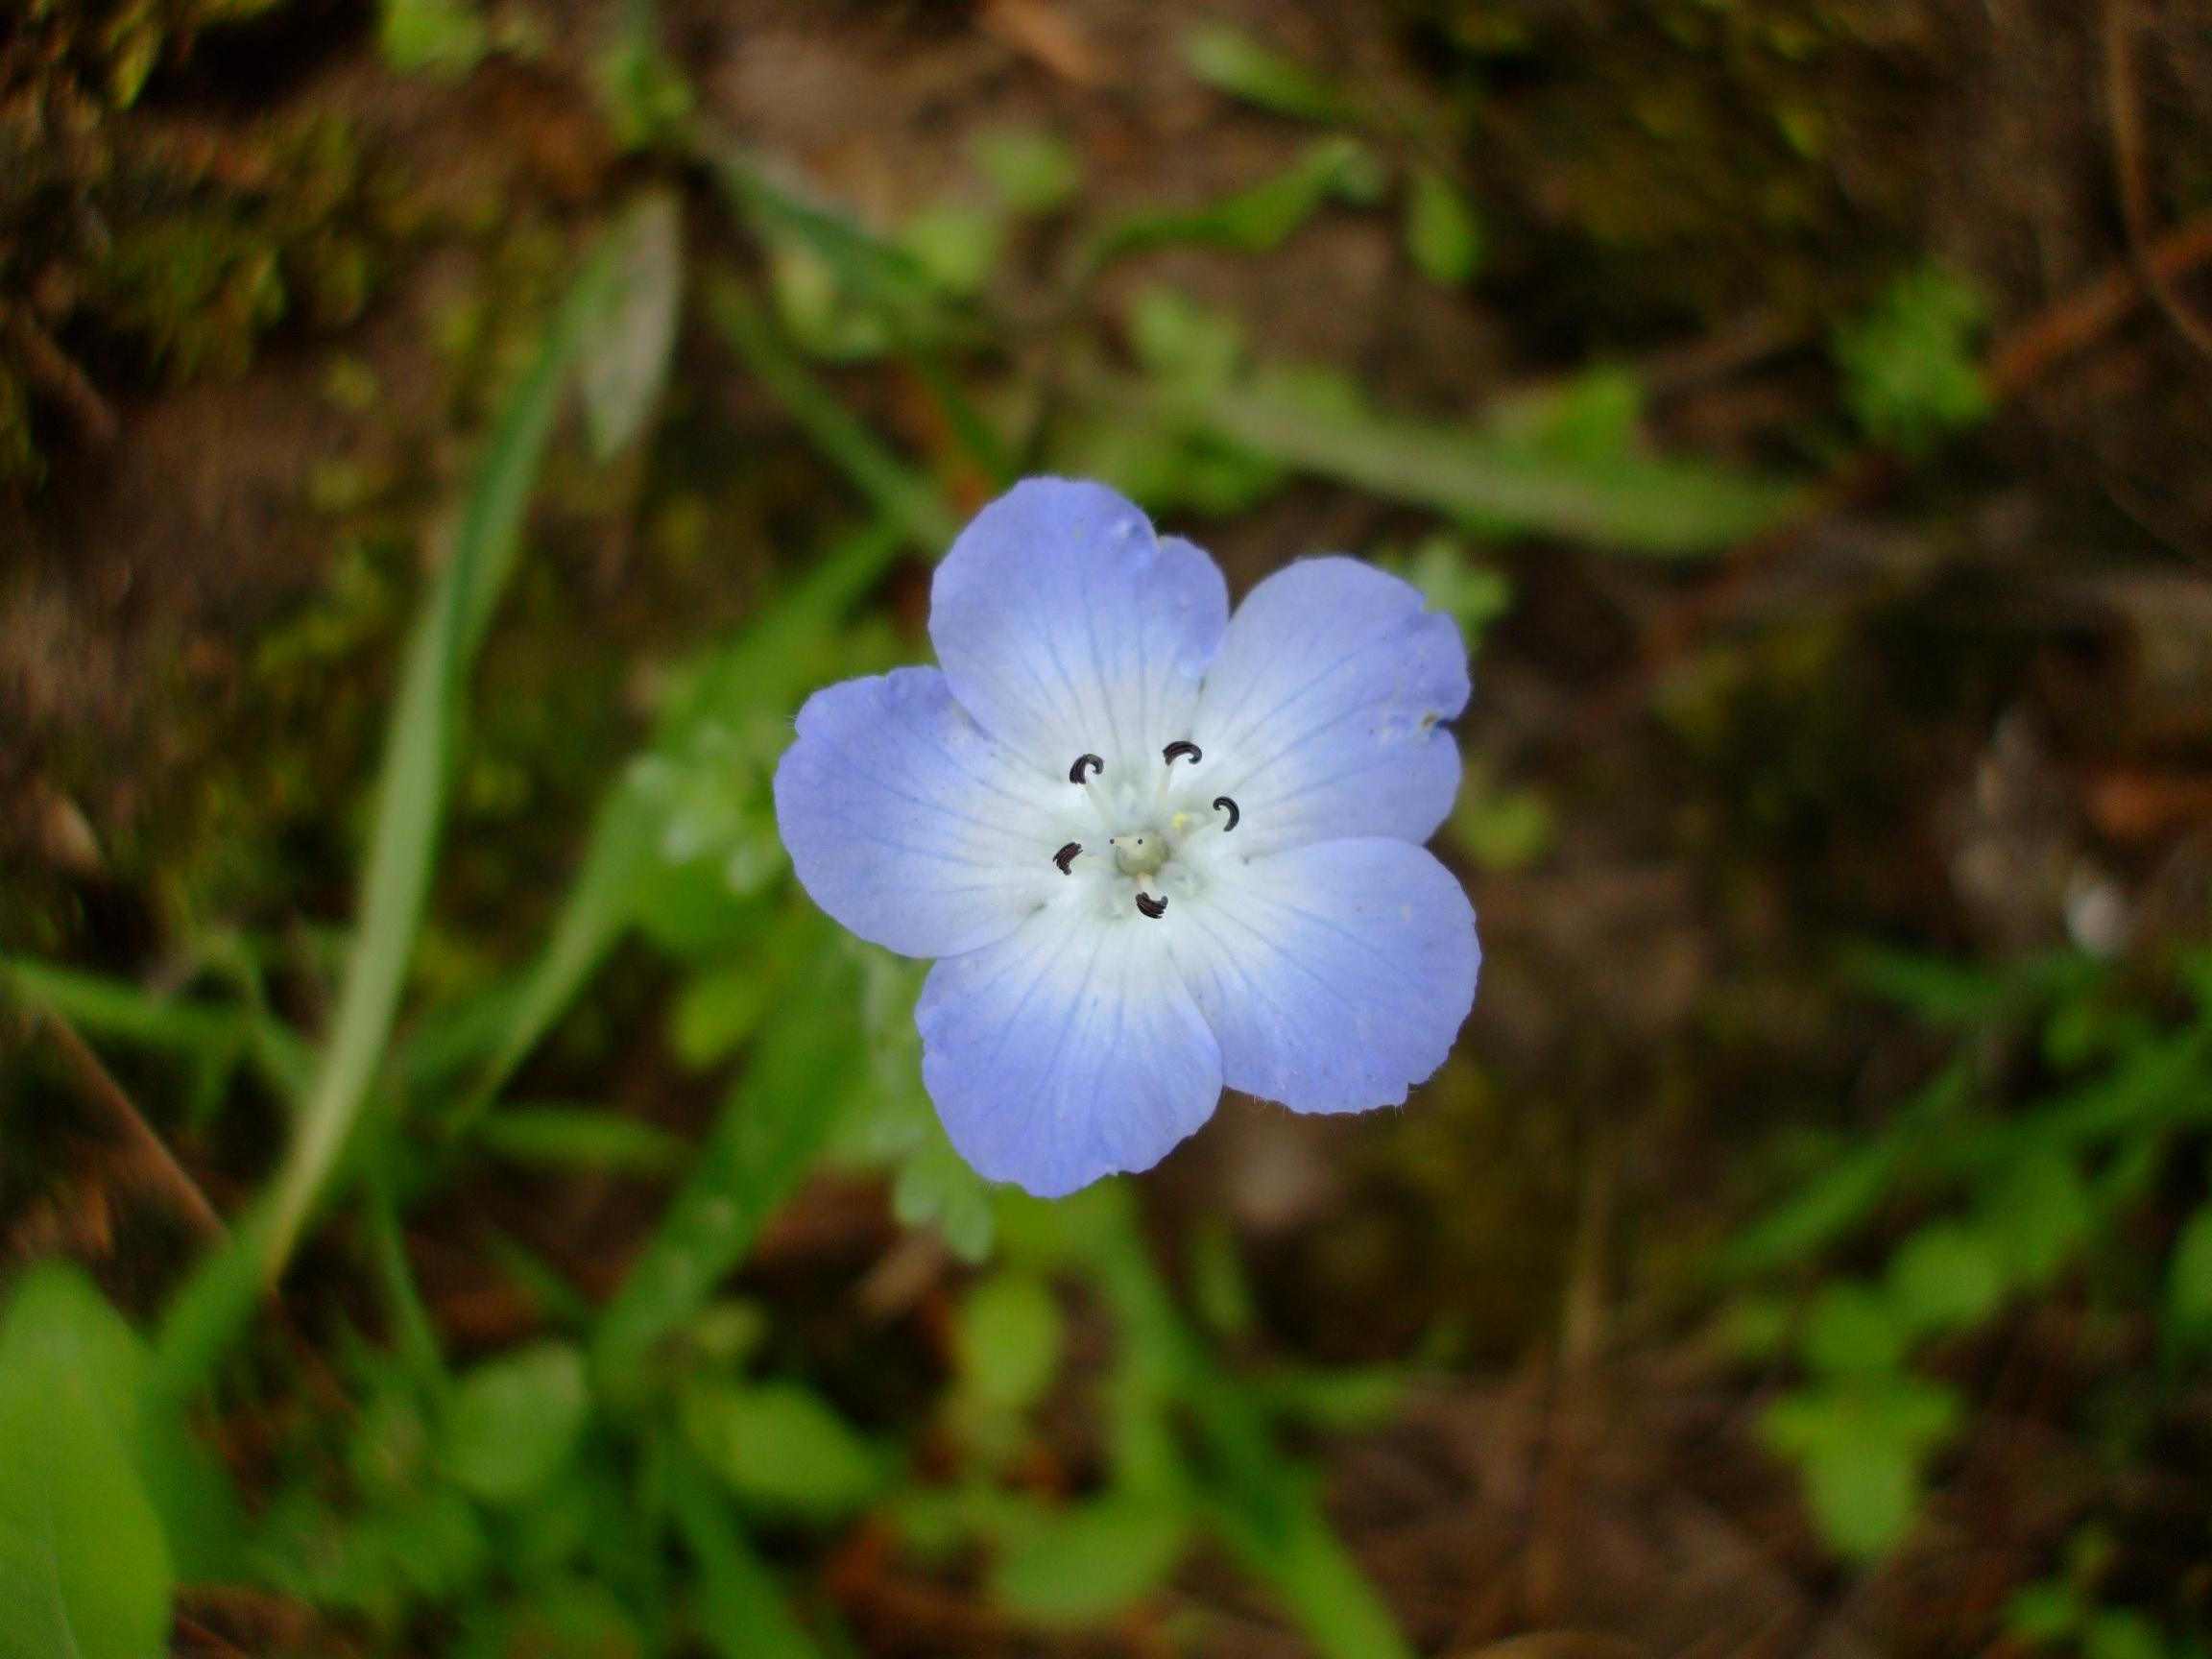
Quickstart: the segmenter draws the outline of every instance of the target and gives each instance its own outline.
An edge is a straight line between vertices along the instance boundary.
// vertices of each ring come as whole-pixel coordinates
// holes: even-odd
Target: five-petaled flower
[[[980,512],[935,572],[929,630],[940,663],[831,685],[807,701],[774,781],[779,826],[804,887],[828,913],[859,936],[909,956],[936,957],[917,1007],[925,1082],[953,1143],[981,1174],[1057,1197],[1114,1171],[1146,1169],[1209,1118],[1224,1085],[1306,1112],[1340,1113],[1397,1103],[1442,1064],[1473,1000],[1479,955],[1472,908],[1455,879],[1421,845],[1451,809],[1460,772],[1449,721],[1470,695],[1457,627],[1396,577],[1340,556],[1299,561],[1261,583],[1231,618],[1222,574],[1195,544],[1156,535],[1139,509],[1099,484],[1032,478]]]

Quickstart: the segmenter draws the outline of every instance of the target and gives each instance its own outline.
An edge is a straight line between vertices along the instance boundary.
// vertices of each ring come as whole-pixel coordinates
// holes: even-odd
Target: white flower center
[[[1105,762],[1095,754],[1080,755],[1070,769],[1070,781],[1086,790],[1104,833],[1102,846],[1069,841],[1051,858],[1064,875],[1074,876],[1080,864],[1093,873],[1111,867],[1118,890],[1117,904],[1127,903],[1142,916],[1156,920],[1165,916],[1170,893],[1190,895],[1199,888],[1188,856],[1178,863],[1178,854],[1189,854],[1195,840],[1234,831],[1241,816],[1235,802],[1221,795],[1201,805],[1202,788],[1190,791],[1190,800],[1176,799],[1176,761],[1187,759],[1193,768],[1204,758],[1197,745],[1178,740],[1163,750],[1163,771],[1148,800],[1135,781],[1117,780],[1111,788],[1098,783]]]

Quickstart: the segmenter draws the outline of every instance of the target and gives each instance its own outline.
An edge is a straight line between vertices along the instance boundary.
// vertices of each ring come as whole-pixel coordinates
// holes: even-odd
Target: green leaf
[[[315,1083],[272,1189],[264,1271],[277,1275],[348,1140],[384,1051],[414,953],[444,813],[455,717],[462,686],[513,565],[524,517],[566,384],[588,332],[604,311],[616,282],[623,239],[615,233],[602,237],[497,422],[474,473],[446,562],[415,627],[389,722],[373,828],[361,887],[358,924]]]
[[[995,210],[958,203],[943,203],[919,210],[902,228],[898,242],[911,253],[929,282],[950,297],[973,297],[986,286],[1003,247],[1006,226]]]
[[[750,1041],[820,938],[819,919],[810,911],[792,911],[756,934],[746,954],[716,964],[685,982],[677,999],[671,1019],[671,1045],[678,1058],[688,1067],[702,1070],[719,1061]]]
[[[1244,346],[1241,328],[1234,317],[1197,304],[1176,290],[1162,284],[1149,285],[1139,293],[1129,309],[1127,327],[1131,348],[1143,366],[1161,381],[1178,389],[1205,393],[1228,387],[1243,364]]]
[[[619,243],[613,292],[587,327],[580,345],[578,375],[587,433],[595,457],[604,463],[629,445],[643,429],[668,373],[676,335],[684,272],[680,202],[671,190],[645,191],[628,209],[613,233]]]
[[[2166,1328],[2169,1338],[2178,1346],[2192,1351],[2212,1348],[2212,1203],[2200,1205],[2183,1226],[2174,1247],[2168,1271]]]
[[[1967,277],[1938,262],[1931,261],[1899,278],[1877,308],[1863,323],[1838,335],[1834,355],[1844,379],[1845,399],[1868,435],[1913,457],[1924,453],[1944,434],[1977,425],[1988,417],[1993,401],[1976,360],[1973,345],[1985,317],[1981,293]]]
[[[721,1659],[817,1659],[818,1649],[793,1616],[772,1575],[730,1516],[728,1505],[693,1460],[678,1454],[665,1458],[671,1505],[685,1544],[698,1563],[701,1585],[698,1612],[701,1632]]]
[[[1241,1518],[1221,1514],[1221,1531],[1248,1572],[1268,1585],[1286,1606],[1316,1649],[1328,1659],[1409,1659],[1412,1651],[1373,1584],[1334,1533],[1310,1493],[1298,1490],[1282,1494],[1280,1515]]]
[[[1867,1560],[1901,1541],[1918,1506],[1919,1467],[1926,1455],[1950,1434],[1959,1415],[1959,1401],[1951,1390],[1906,1375],[1862,1376],[1776,1401],[1762,1422],[1762,1434],[1770,1448],[1800,1465],[1815,1521],[1831,1545],[1847,1556]]]
[[[839,1519],[866,1503],[882,1485],[882,1471],[871,1448],[817,1394],[796,1382],[779,1382],[751,1385],[729,1382],[700,1382],[685,1392],[681,1418],[685,1439],[702,1463],[750,1506],[823,1521]]]
[[[728,944],[724,930],[742,915],[720,871],[708,871],[706,891],[671,892],[671,877],[694,878],[699,872],[667,865],[659,849],[666,825],[634,770],[601,805],[582,865],[545,949],[532,968],[493,1054],[451,1127],[464,1129],[492,1099],[589,977],[626,928],[662,900],[670,900],[669,926],[682,932],[694,949]],[[809,685],[817,659],[844,612],[880,576],[902,548],[897,532],[878,524],[846,539],[732,644],[700,660],[680,675],[653,746],[654,756],[672,761],[704,724],[789,711]]]
[[[2131,1609],[2109,1609],[2097,1612],[2086,1621],[2080,1633],[2080,1648],[2083,1659],[2165,1659],[2170,1649],[2158,1628],[2146,1615]]]
[[[1894,1171],[1895,1152],[1887,1144],[1877,1143],[1852,1153],[1739,1234],[1720,1254],[1721,1270],[1737,1277],[1768,1272],[1797,1264],[1865,1219],[1888,1193]]]
[[[906,1226],[935,1225],[954,1258],[972,1263],[982,1262],[990,1253],[996,1226],[989,1186],[955,1150],[940,1126],[932,1124],[905,1156],[894,1180],[892,1202],[894,1215]]]
[[[2006,1629],[2018,1640],[2038,1647],[2054,1645],[2076,1637],[2088,1613],[2079,1589],[2067,1579],[2057,1578],[2030,1583],[2017,1591],[2007,1604],[2005,1615]]]
[[[1326,123],[1363,124],[1368,118],[1364,108],[1296,60],[1266,48],[1232,26],[1214,22],[1194,31],[1187,43],[1185,60],[1194,77],[1215,89],[1278,113]]]
[[[933,557],[948,549],[958,527],[957,520],[933,481],[893,454],[842,405],[788,349],[748,288],[733,275],[724,271],[709,286],[706,300],[709,316],[765,387],[880,513],[906,531],[918,548]]]
[[[1927,1225],[1910,1238],[1891,1258],[1887,1274],[1889,1304],[1909,1331],[1932,1334],[1966,1329],[1985,1319],[2002,1302],[2007,1286],[2002,1262],[1990,1241],[1976,1230],[1958,1222],[1946,1221]]]
[[[502,1107],[478,1121],[472,1135],[477,1143],[509,1160],[613,1171],[664,1173],[682,1166],[689,1147],[681,1138],[632,1117],[598,1108],[545,1105]]]
[[[1425,168],[1416,173],[1406,205],[1404,235],[1407,253],[1423,276],[1439,287],[1459,288],[1473,279],[1479,268],[1482,250],[1480,228],[1472,207],[1454,182],[1438,170]]]
[[[1049,1386],[1060,1360],[1064,1325],[1059,1305],[1046,1286],[1035,1276],[1017,1270],[1001,1270],[981,1281],[961,1303],[956,1325],[955,1351],[963,1385],[987,1407],[1009,1412],[1022,1410],[1040,1399]]]
[[[858,1021],[858,974],[853,953],[832,938],[781,1004],[686,1181],[604,1313],[593,1340],[593,1364],[605,1376],[627,1372],[708,1301],[719,1280],[737,1263],[775,1207],[787,1195],[834,1132],[839,1113],[864,1073],[865,1050]]]
[[[1103,1622],[1130,1608],[1161,1587],[1182,1559],[1190,1533],[1190,1516],[1180,1502],[1147,1496],[1112,1495],[1058,1509],[1037,1508],[1020,1527],[1008,1529],[990,1580],[994,1599],[1009,1611],[1046,1624],[1080,1624]]]
[[[1395,572],[1420,589],[1429,607],[1452,616],[1460,629],[1470,653],[1477,651],[1485,628],[1510,610],[1514,594],[1511,578],[1498,566],[1471,556],[1460,541],[1448,535],[1433,535],[1424,540],[1408,557],[1376,559],[1377,564]]]
[[[1328,412],[1257,387],[1215,395],[1195,412],[1220,435],[1260,458],[1454,516],[1479,532],[1543,532],[1576,539],[1616,551],[1671,558],[1709,555],[1739,543],[1778,521],[1799,499],[1795,489],[1689,462],[1625,454],[1595,464],[1533,444],[1431,424],[1383,419],[1360,412]]]
[[[151,1659],[164,1651],[173,1564],[159,1517],[132,1461],[120,1415],[135,1411],[129,1389],[138,1359],[130,1332],[74,1269],[43,1266],[19,1284],[0,1331],[0,1646],[12,1659]]]
[[[974,141],[970,156],[1008,208],[1025,215],[1046,215],[1065,205],[1080,189],[1082,178],[1081,162],[1072,147],[1059,135],[1040,130],[999,128],[985,132]]]
[[[1799,1342],[1805,1362],[1815,1371],[1836,1377],[1892,1373],[1903,1360],[1910,1333],[1887,1299],[1865,1284],[1843,1282],[1825,1286],[1809,1310]]]
[[[2024,1284],[2033,1287],[2048,1283],[2089,1231],[2093,1218],[2089,1198],[2074,1160],[2057,1151],[2031,1152],[2008,1165],[1990,1187],[1979,1208],[1977,1226],[1999,1252],[2007,1272]]]
[[[719,173],[726,192],[770,248],[784,255],[796,251],[820,263],[832,285],[870,311],[888,335],[909,345],[931,340],[946,332],[940,294],[924,264],[908,250],[867,229],[841,211],[774,179],[765,169],[736,156],[723,160]]]
[[[663,136],[681,143],[685,125],[698,102],[692,86],[661,46],[655,33],[650,7],[624,6],[626,19],[595,66],[594,85],[617,144],[625,151],[640,151]]]
[[[575,1454],[589,1409],[584,1359],[577,1348],[548,1342],[480,1364],[457,1380],[442,1415],[437,1454],[440,1466],[456,1485],[490,1503],[511,1504],[534,1495],[552,1482]]]
[[[459,78],[477,62],[487,50],[488,35],[483,20],[465,0],[385,0],[380,22],[379,43],[386,62],[397,73],[428,72],[446,78]]]
[[[312,1074],[313,1057],[291,1030],[264,1011],[226,1006],[190,998],[156,996],[131,982],[24,958],[0,957],[0,986],[28,1002],[49,1005],[86,1037],[113,1039],[185,1058],[197,1067],[204,1089],[218,1089],[240,1061],[250,1063],[280,1096],[294,1100],[303,1096]]]
[[[1212,246],[1259,254],[1275,249],[1333,197],[1360,204],[1375,201],[1384,182],[1380,162],[1366,146],[1349,136],[1337,135],[1316,141],[1286,170],[1241,192],[1197,207],[1143,211],[1102,228],[1085,252],[1082,269],[1094,273],[1111,260],[1160,247],[1183,245]]]

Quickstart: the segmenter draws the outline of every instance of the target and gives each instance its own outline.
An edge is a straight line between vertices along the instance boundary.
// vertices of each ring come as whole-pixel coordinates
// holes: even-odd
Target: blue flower
[[[929,629],[942,668],[908,668],[830,686],[807,701],[774,781],[779,826],[802,883],[826,912],[865,940],[935,962],[917,1006],[925,1082],[954,1145],[982,1175],[1058,1197],[1112,1172],[1148,1168],[1210,1118],[1224,1085],[1307,1112],[1340,1113],[1397,1103],[1440,1066],[1472,1004],[1479,957],[1472,908],[1455,879],[1421,845],[1449,812],[1460,773],[1449,721],[1470,695],[1457,628],[1403,581],[1345,557],[1301,560],[1257,586],[1232,619],[1222,574],[1190,541],[1158,537],[1138,508],[1099,484],[1032,478],[980,512],[935,572]]]

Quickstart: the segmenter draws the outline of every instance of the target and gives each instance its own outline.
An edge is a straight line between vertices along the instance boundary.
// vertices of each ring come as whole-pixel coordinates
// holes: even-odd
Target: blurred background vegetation
[[[17,0],[0,22],[0,1640],[8,1659],[418,1653],[530,1659],[961,1655],[2195,1655],[2212,1648],[2212,12],[2163,0]],[[1485,976],[1459,1051],[1401,1113],[1308,1120],[1238,1098],[1156,1172],[1047,1206],[982,1186],[950,1150],[919,1088],[915,966],[844,938],[789,881],[765,784],[809,688],[924,657],[928,568],[967,515],[1018,475],[1102,476],[1218,555],[1238,591],[1297,554],[1348,549],[1401,571],[1461,622],[1477,661],[1462,798],[1438,842],[1480,913]]]

